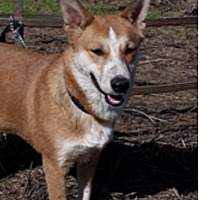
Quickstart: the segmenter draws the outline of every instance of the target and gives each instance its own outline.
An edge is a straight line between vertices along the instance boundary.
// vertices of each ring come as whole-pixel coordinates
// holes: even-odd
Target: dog
[[[144,38],[145,21],[150,2],[150,0],[132,0],[131,2],[123,12],[117,15],[101,16],[94,16],[88,13],[82,4],[77,0],[61,0],[61,8],[63,16],[64,25],[64,29],[67,33],[69,45],[62,53],[53,55],[43,55],[11,45],[0,43],[0,129],[19,136],[25,140],[30,144],[42,155],[42,159],[48,190],[50,200],[66,200],[65,176],[73,164],[77,162],[78,196],[78,200],[89,200],[92,186],[92,181],[101,151],[112,138],[112,129],[117,118],[121,115],[130,96],[139,57],[139,50],[140,44]]]

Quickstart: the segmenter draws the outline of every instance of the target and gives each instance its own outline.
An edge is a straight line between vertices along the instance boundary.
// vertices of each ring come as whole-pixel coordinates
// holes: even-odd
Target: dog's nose
[[[130,85],[130,81],[126,78],[125,78],[122,76],[117,76],[111,80],[111,85],[113,90],[117,93],[125,93],[128,89]]]

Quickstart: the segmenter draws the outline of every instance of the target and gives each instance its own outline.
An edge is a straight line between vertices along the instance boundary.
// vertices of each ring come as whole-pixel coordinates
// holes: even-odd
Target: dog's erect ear
[[[71,30],[80,29],[78,30],[83,30],[86,26],[92,22],[93,18],[86,10],[79,0],[61,0],[61,8],[63,16],[64,22],[64,27],[66,31]]]
[[[131,23],[135,25],[138,30],[142,32],[145,28],[146,23],[145,22],[148,11],[149,6],[150,4],[150,0],[132,0],[127,7],[121,14],[121,17],[128,19]]]

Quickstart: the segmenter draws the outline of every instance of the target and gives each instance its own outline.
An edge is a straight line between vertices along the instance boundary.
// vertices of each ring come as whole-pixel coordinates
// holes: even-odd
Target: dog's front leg
[[[88,162],[80,163],[80,161],[77,165],[78,177],[78,185],[79,195],[78,200],[89,200],[90,198],[92,186],[92,181],[95,173],[99,158],[101,151],[99,150],[95,150],[92,154]]]
[[[57,160],[49,160],[48,158],[44,157],[43,158],[43,168],[44,168],[47,185],[48,190],[49,194],[49,199],[52,200],[66,200],[66,193],[65,180],[65,176],[66,174],[69,170],[70,166],[66,166],[64,167],[60,166]]]

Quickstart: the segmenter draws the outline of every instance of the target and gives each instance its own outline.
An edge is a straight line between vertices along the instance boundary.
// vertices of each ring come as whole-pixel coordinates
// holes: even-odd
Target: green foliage
[[[7,14],[13,14],[13,9],[12,0],[0,0],[0,14],[4,14],[2,15]]]
[[[152,19],[164,18],[168,17],[167,14],[162,13],[158,12],[152,12],[154,11],[150,12],[149,13],[147,18]]]
[[[23,14],[28,15],[42,14],[47,15],[59,15],[61,14],[59,1],[57,0],[37,0],[39,1],[33,0],[23,0]],[[112,14],[115,12],[111,11],[112,8],[108,5],[103,3],[99,3],[94,5],[88,4],[85,5],[87,9],[91,14],[96,15],[103,15]],[[12,14],[13,12],[13,7],[12,0],[0,0],[0,14]]]
[[[107,15],[112,14],[114,13],[108,5],[101,3],[102,4],[98,4],[94,6],[95,5],[86,5],[87,10],[93,15]]]
[[[37,1],[39,2],[32,0],[24,0],[23,3],[23,12],[25,15],[28,14],[44,14],[57,15],[61,13],[60,10],[60,6],[58,2],[54,0],[47,0]]]

